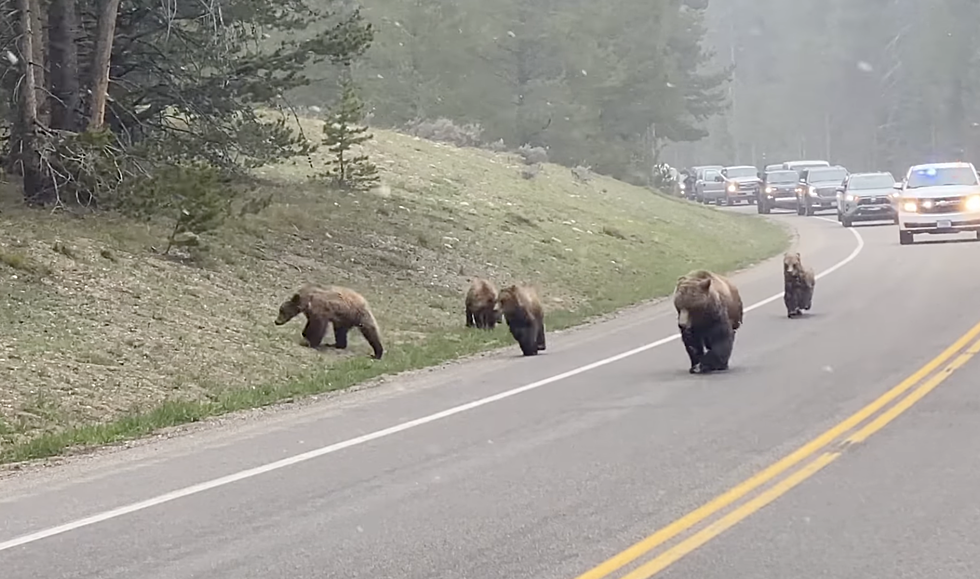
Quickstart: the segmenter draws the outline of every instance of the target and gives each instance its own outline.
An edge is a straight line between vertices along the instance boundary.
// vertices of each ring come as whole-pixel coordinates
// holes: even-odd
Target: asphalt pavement
[[[734,276],[747,306],[769,300],[748,312],[739,331],[729,373],[691,377],[669,300],[575,331],[550,334],[547,352],[523,359],[516,348],[271,415],[225,421],[217,426],[0,479],[0,576],[4,579],[67,578],[226,578],[573,579],[718,496],[832,427],[894,387],[980,322],[975,304],[980,244],[966,236],[922,240],[938,242],[899,247],[895,226],[860,225],[849,231],[830,219],[772,214],[797,228],[804,263],[820,272],[837,268],[818,280],[812,312],[799,319],[787,320],[781,299],[770,299],[783,289],[778,259]],[[838,447],[833,462],[666,567],[658,578],[976,577],[980,563],[979,510],[969,491],[976,486],[979,405],[969,388],[978,382],[977,362],[965,359],[934,391],[860,444]],[[672,547],[666,542],[625,565],[609,563],[590,578],[621,577]],[[699,530],[694,526],[670,539],[675,544]],[[315,450],[290,464],[282,460]]]

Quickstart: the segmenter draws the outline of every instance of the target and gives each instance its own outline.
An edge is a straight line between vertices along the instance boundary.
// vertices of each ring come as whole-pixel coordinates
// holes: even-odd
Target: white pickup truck
[[[894,185],[898,192],[897,209],[900,245],[913,244],[915,233],[942,234],[966,232],[974,232],[980,240],[980,179],[973,164],[968,162],[949,162],[917,165],[911,167],[903,181]]]

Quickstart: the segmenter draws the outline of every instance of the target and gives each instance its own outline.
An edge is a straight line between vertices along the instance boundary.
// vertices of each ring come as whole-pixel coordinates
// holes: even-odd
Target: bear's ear
[[[301,297],[299,293],[295,293],[290,299],[289,302],[292,304],[296,305],[300,304],[301,300]]]
[[[705,291],[709,289],[711,284],[711,278],[709,277],[704,279],[699,282],[699,286],[702,290],[706,290]]]

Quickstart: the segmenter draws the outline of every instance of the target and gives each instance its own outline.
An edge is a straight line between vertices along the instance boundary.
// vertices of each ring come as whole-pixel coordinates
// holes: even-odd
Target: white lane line
[[[155,506],[270,472],[382,438],[502,400],[624,359],[679,339],[679,333],[625,352],[516,388],[377,431],[316,449],[287,458],[180,489],[151,498],[16,538],[0,543],[0,551],[4,551]],[[847,229],[857,239],[857,245],[849,256],[816,276],[820,278],[830,274],[852,261],[861,253],[865,244],[861,235],[854,229]],[[784,292],[779,293],[749,306],[744,310],[750,311],[764,306],[782,297]],[[816,217],[835,224],[833,219]]]

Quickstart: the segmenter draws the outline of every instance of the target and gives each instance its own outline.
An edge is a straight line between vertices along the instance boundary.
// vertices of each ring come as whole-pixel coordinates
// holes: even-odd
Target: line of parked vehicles
[[[823,211],[835,210],[842,227],[852,227],[855,222],[890,221],[898,225],[900,245],[913,244],[915,234],[937,234],[973,232],[980,241],[980,178],[974,165],[968,162],[927,163],[911,167],[900,182],[888,171],[850,173],[845,167],[822,160],[798,160],[768,165],[761,171],[750,165],[703,165],[681,171],[681,193],[686,198],[699,203],[732,206],[740,203],[755,204],[759,214],[770,214],[774,208],[794,211],[801,216],[812,216]]]

